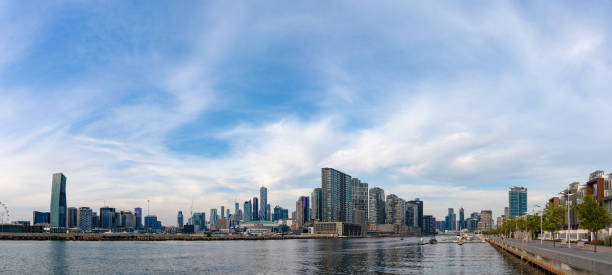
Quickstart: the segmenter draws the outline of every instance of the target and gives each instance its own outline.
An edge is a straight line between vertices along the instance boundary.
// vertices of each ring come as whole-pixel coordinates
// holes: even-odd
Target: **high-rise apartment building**
[[[454,208],[448,208],[448,214],[445,219],[445,222],[446,230],[453,231],[457,230],[456,215],[454,212]]]
[[[75,207],[68,207],[67,210],[67,216],[66,227],[69,228],[77,228],[78,224],[78,209]]]
[[[405,220],[405,216],[406,212],[405,207],[405,200],[398,197],[394,194],[387,195],[386,204],[386,217],[385,224],[405,225],[406,221]]]
[[[332,168],[322,168],[322,203],[323,207],[322,214],[322,220],[326,222],[352,222],[353,199],[352,198],[352,185],[351,176],[341,172]]]
[[[509,191],[509,209],[510,213],[509,213],[511,217],[515,217],[522,216],[527,213],[527,188],[521,187],[512,187]]]
[[[267,188],[262,186],[261,188],[260,186],[260,205],[261,203],[260,211],[259,215],[261,220],[265,220],[265,221],[269,220],[267,215],[268,209],[267,190],[268,192]]]
[[[55,173],[52,177],[52,187],[50,209],[50,227],[55,228],[66,228],[67,214],[66,187],[66,177],[61,173]]]
[[[492,211],[490,210],[482,210],[480,214],[480,220],[478,223],[478,230],[482,232],[485,231],[491,230],[493,221],[492,216]]]
[[[221,219],[225,219],[225,208],[226,207],[222,206],[220,208]]]
[[[364,210],[366,220],[367,220],[368,200],[368,183],[360,181],[358,178],[352,178],[352,188],[353,208],[355,209]]]
[[[251,201],[245,201],[243,207],[243,220],[244,222],[248,222],[253,220],[252,213],[252,205]]]
[[[300,196],[297,201],[296,204],[296,228],[302,228],[302,227],[306,222],[310,220],[310,214],[309,197],[305,196]]]
[[[273,214],[273,221],[282,220],[286,220],[289,218],[288,215],[288,209],[285,209],[279,206],[275,206]]]
[[[210,227],[216,227],[216,221],[218,218],[217,213],[217,209],[215,208],[211,209],[210,210]]]
[[[423,217],[423,224],[422,233],[426,235],[435,234],[436,232],[436,218],[431,215],[426,215],[424,216]]]
[[[259,204],[258,199],[257,197],[253,197],[252,200],[252,205],[251,220],[255,221],[260,220],[259,215]]]
[[[385,224],[385,216],[386,212],[385,207],[386,203],[385,199],[384,190],[378,187],[374,187],[369,190],[369,198],[368,221],[368,225]]]
[[[464,210],[462,207],[459,210],[459,220],[457,228],[459,230],[464,229],[466,227],[464,223],[465,220],[464,213],[465,215]]]
[[[416,215],[415,219],[418,225],[416,226],[420,228],[421,232],[422,233],[424,229],[423,212],[423,201],[418,198],[415,198],[415,199],[408,202],[414,205],[415,205],[416,209],[415,212],[416,212],[415,216]]]
[[[93,217],[92,219],[93,214],[92,209],[88,207],[80,207],[78,210],[77,221],[78,219],[77,226],[82,232],[90,232],[93,228],[93,224],[92,226]]]
[[[322,217],[322,189],[320,188],[315,188],[311,194],[311,205],[312,203],[311,209],[312,209],[311,213],[311,217],[312,219],[317,221],[321,221]]]
[[[235,210],[234,214],[233,218],[234,216],[234,221],[236,222],[240,221],[242,217],[241,217],[240,213],[239,204],[238,202],[235,202]]]
[[[177,220],[177,225],[179,228],[183,228],[184,224],[184,219],[182,211],[178,211]]]

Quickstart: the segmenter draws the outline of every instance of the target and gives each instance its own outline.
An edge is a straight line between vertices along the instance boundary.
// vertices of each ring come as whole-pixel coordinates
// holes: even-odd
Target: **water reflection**
[[[52,271],[52,273],[57,274],[65,274],[67,269],[66,254],[66,249],[67,243],[63,241],[50,241],[50,249],[48,250],[49,254],[49,259],[48,263],[49,267],[48,270]]]

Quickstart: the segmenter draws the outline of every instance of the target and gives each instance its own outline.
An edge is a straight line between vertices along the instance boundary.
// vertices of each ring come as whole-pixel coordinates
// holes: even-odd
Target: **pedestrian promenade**
[[[524,242],[514,239],[504,239],[495,237],[488,239],[498,246],[499,246],[528,261],[536,264],[545,269],[557,274],[580,274],[573,271],[579,270],[602,274],[609,274],[612,269],[612,254],[609,247],[604,247],[600,252],[598,247],[598,252],[581,248],[574,247],[568,248],[566,244],[554,246],[552,242],[545,242],[541,245],[539,241],[528,241]]]

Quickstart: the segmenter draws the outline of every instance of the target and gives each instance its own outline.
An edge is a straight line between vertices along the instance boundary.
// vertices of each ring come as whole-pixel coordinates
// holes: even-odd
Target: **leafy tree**
[[[594,233],[595,237],[594,246],[594,252],[596,252],[597,240],[597,235],[598,231],[607,227],[612,223],[612,218],[605,208],[599,205],[592,195],[587,195],[584,199],[583,203],[578,206],[578,213],[580,220],[580,227],[588,230]]]
[[[564,222],[564,218],[565,208],[561,206],[556,207],[552,204],[548,204],[544,214],[544,220],[543,224],[544,230],[551,232],[553,235],[553,246],[556,246],[555,240],[555,236],[556,232],[563,228]]]
[[[539,214],[536,214],[528,218],[527,225],[527,229],[532,235],[532,239],[535,239],[535,237],[538,233],[542,233],[540,232],[541,226],[540,226],[541,221],[540,216]]]

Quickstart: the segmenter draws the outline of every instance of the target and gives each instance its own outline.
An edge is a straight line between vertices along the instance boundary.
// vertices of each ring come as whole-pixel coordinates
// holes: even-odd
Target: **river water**
[[[537,270],[502,252],[485,243],[459,245],[443,243],[422,246],[418,245],[419,238],[373,238],[369,239],[272,240],[258,241],[178,241],[156,242],[122,242],[26,241],[0,241],[0,273],[19,274],[114,274],[118,273],[227,274],[285,274],[308,273],[359,273],[420,274],[544,274]]]

